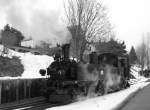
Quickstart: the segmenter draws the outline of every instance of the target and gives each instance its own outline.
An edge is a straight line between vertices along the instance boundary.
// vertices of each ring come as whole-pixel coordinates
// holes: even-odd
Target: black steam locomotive
[[[47,71],[48,78],[47,79],[47,84],[44,94],[45,92],[45,97],[51,102],[57,103],[59,102],[63,102],[75,100],[78,96],[86,96],[90,94],[92,92],[95,94],[101,95],[105,93],[105,89],[108,81],[110,79],[112,80],[113,78],[106,77],[106,73],[108,73],[108,69],[106,67],[106,65],[110,65],[111,68],[109,72],[111,77],[111,73],[115,73],[114,76],[114,80],[117,80],[117,76],[121,76],[118,78],[121,78],[119,83],[116,83],[117,85],[109,87],[112,88],[107,92],[111,91],[120,90],[120,89],[128,87],[130,85],[126,82],[129,78],[129,64],[128,57],[126,56],[120,56],[116,55],[113,53],[104,53],[92,52],[89,56],[89,62],[87,63],[82,62],[78,62],[73,59],[69,59],[69,44],[66,44],[62,46],[62,54],[59,54],[55,55],[54,60],[51,64],[47,69],[46,71],[41,69],[40,72],[43,75],[45,75]]]

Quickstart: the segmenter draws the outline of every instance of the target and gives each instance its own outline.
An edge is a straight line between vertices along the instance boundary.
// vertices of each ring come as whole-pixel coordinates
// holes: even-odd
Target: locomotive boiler
[[[128,57],[124,56],[119,56],[113,53],[104,53],[92,52],[89,56],[89,62],[86,63],[81,61],[78,62],[73,59],[70,59],[69,53],[69,49],[70,45],[66,44],[62,46],[62,50],[61,54],[59,54],[55,55],[54,60],[49,66],[46,71],[41,69],[40,72],[43,75],[47,74],[48,75],[46,88],[45,87],[44,94],[48,101],[55,103],[60,103],[68,101],[72,101],[76,100],[78,96],[83,96],[100,95],[105,94],[112,91],[120,90],[120,89],[128,87],[129,85],[127,81],[129,77],[129,64]]]

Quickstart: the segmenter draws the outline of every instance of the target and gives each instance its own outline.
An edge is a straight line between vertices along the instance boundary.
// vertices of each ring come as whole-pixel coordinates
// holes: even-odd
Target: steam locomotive
[[[128,87],[129,87],[129,85],[127,81],[129,78],[129,64],[128,57],[126,56],[119,56],[113,53],[103,53],[93,52],[89,54],[89,62],[87,63],[80,61],[75,61],[74,59],[70,59],[69,56],[69,50],[70,44],[66,44],[62,46],[62,54],[59,54],[55,55],[54,60],[49,66],[46,70],[41,69],[40,72],[41,75],[48,75],[46,88],[45,89],[44,94],[48,101],[55,103],[59,103],[63,102],[76,100],[79,96],[87,96],[95,94],[98,95],[102,95],[106,93],[122,89]]]

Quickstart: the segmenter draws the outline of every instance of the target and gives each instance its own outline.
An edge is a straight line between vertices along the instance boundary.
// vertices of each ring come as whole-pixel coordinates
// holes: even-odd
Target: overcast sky
[[[62,5],[63,5],[61,0],[0,0],[0,28],[1,28],[7,23],[11,24],[18,29],[20,29],[26,36],[30,36],[35,37],[39,39],[44,38],[51,36],[53,37],[53,41],[57,41],[61,35],[64,40],[66,35],[69,36],[65,28],[64,30],[65,25],[60,23],[61,18],[60,15],[62,12]],[[150,32],[150,1],[148,0],[103,0],[104,4],[108,7],[110,21],[111,21],[114,27],[114,30],[118,39],[123,40],[126,42],[128,50],[129,48],[130,50],[131,45],[135,46],[141,41],[141,37],[143,33],[145,33]],[[48,32],[49,33],[45,33],[44,30]],[[59,33],[56,35],[54,34]]]
[[[127,48],[129,49],[131,45],[135,46],[140,43],[140,42],[144,33],[145,36],[147,32],[150,32],[150,1],[148,0],[105,0],[106,3],[108,7],[109,11],[109,15],[112,22],[115,28],[115,32],[117,33],[117,37],[120,39],[125,40],[127,45],[128,45]]]

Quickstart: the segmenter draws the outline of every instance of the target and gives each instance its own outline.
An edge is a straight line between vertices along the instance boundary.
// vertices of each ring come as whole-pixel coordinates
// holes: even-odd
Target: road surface
[[[150,84],[147,86],[133,97],[121,110],[150,110]]]

